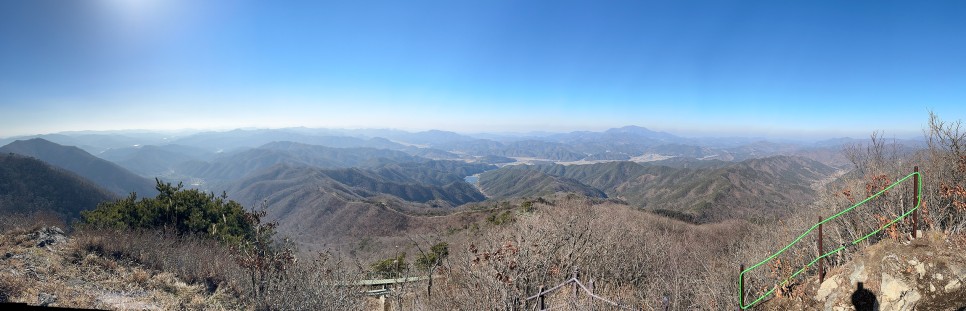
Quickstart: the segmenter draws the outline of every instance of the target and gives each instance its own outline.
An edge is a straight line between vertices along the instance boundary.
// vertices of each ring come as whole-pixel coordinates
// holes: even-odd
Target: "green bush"
[[[430,252],[422,254],[416,261],[417,268],[424,270],[430,270],[441,264],[444,259],[449,255],[448,243],[444,242],[441,242],[436,244],[431,247]]]
[[[236,245],[241,242],[256,240],[255,234],[272,234],[268,232],[255,232],[260,220],[258,215],[248,212],[238,203],[227,199],[227,195],[216,196],[212,193],[207,193],[194,189],[182,189],[183,185],[180,183],[176,186],[156,180],[159,193],[156,197],[138,199],[135,193],[126,198],[111,202],[100,203],[95,210],[82,212],[83,225],[92,228],[103,229],[107,228],[120,229],[161,229],[172,230],[180,234],[195,234],[206,235],[229,245]]]
[[[405,261],[406,253],[404,252],[398,255],[397,257],[385,259],[372,264],[371,267],[372,271],[384,277],[397,277],[401,275],[406,270],[408,266]]]
[[[501,225],[510,223],[514,221],[514,214],[510,211],[504,211],[501,213],[494,213],[487,216],[486,220],[491,223],[497,225]]]

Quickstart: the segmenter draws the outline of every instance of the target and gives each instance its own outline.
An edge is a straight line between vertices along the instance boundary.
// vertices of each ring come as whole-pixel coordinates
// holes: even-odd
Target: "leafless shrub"
[[[924,179],[923,183],[924,193],[924,219],[930,227],[954,232],[962,232],[966,227],[966,181],[966,130],[962,129],[962,121],[949,122],[941,120],[935,113],[930,112],[928,128],[925,132],[928,145],[928,151],[924,157]]]
[[[731,255],[748,224],[738,221],[698,226],[658,216],[624,205],[603,202],[595,204],[587,200],[572,198],[557,202],[552,206],[534,203],[535,213],[518,215],[514,223],[456,243],[450,259],[442,269],[432,298],[421,297],[422,304],[416,309],[516,309],[533,306],[536,301],[525,301],[526,297],[536,294],[540,286],[548,288],[569,279],[577,269],[581,282],[594,281],[597,294],[625,306],[650,309],[663,308],[665,303],[672,309],[722,309],[735,305],[736,256]],[[609,304],[583,298],[573,299],[572,288],[547,296],[547,302],[552,306],[566,306],[577,309],[608,309]]]
[[[213,292],[222,287],[235,294],[243,293],[244,275],[232,260],[230,251],[225,247],[212,240],[193,236],[184,236],[158,231],[133,231],[85,230],[76,233],[74,237],[77,241],[78,258],[83,258],[83,252],[93,252],[103,256],[117,260],[129,260],[153,269],[174,273],[189,283],[205,284],[209,291]]]
[[[313,259],[304,261],[291,260],[280,269],[269,269],[257,282],[264,281],[258,300],[249,290],[252,286],[249,272],[235,262],[237,255],[230,249],[210,239],[155,231],[118,231],[84,230],[75,234],[74,260],[81,262],[89,261],[93,258],[104,258],[98,265],[107,267],[119,261],[130,261],[149,268],[173,273],[186,282],[205,285],[210,292],[219,292],[238,297],[248,296],[249,303],[257,309],[272,310],[337,310],[356,309],[364,303],[360,288],[351,285],[360,278],[358,274],[352,273],[341,260],[334,260],[332,256],[324,253]],[[131,282],[144,282],[150,276],[133,274]],[[98,257],[85,256],[90,252],[97,253]]]
[[[311,260],[293,263],[284,270],[270,276],[272,280],[268,282],[269,286],[265,290],[265,309],[278,310],[347,310],[360,308],[363,304],[365,298],[360,288],[351,285],[362,278],[360,273],[352,273],[341,260],[333,258],[330,254],[321,253]]]
[[[864,247],[883,239],[901,240],[912,235],[912,217],[907,217],[885,227],[915,206],[914,189],[916,185],[912,177],[885,192],[885,188],[913,172],[913,166],[919,166],[922,178],[922,200],[919,211],[919,229],[929,228],[961,233],[966,225],[966,152],[963,148],[966,141],[966,132],[961,131],[961,122],[946,122],[939,119],[934,113],[930,113],[929,125],[926,130],[927,150],[916,149],[883,139],[880,133],[873,133],[868,142],[847,147],[844,152],[854,166],[852,171],[830,185],[809,208],[783,218],[777,226],[765,224],[752,231],[752,238],[741,247],[744,257],[760,261],[782,248],[822,218],[828,218],[852,206],[857,207],[824,224],[825,253],[844,246],[842,250],[826,259],[828,264],[837,265],[845,263]],[[818,255],[814,232],[800,243],[776,258],[766,266],[749,274],[747,283],[758,289],[758,294],[770,289],[788,275]],[[777,295],[790,288],[776,288]],[[852,241],[863,240],[862,244],[852,245]],[[812,267],[806,274],[818,272]],[[878,193],[876,198],[864,200]],[[784,228],[795,228],[793,233]],[[870,234],[881,229],[878,234]]]

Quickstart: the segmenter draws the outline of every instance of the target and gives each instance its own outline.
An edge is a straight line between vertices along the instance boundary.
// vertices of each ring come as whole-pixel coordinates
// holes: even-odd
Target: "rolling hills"
[[[184,175],[215,180],[229,180],[239,178],[253,172],[279,164],[301,165],[324,168],[372,167],[387,163],[420,161],[425,160],[400,151],[370,148],[337,148],[289,142],[273,142],[255,148],[224,155],[209,162],[197,161],[183,163],[177,169]]]
[[[101,202],[117,198],[116,195],[73,173],[50,165],[42,161],[29,157],[13,154],[0,154],[0,214],[6,215],[13,213],[29,214],[36,212],[51,212],[66,219],[77,218],[81,211],[93,209]]]
[[[454,215],[439,218],[414,216],[409,211],[415,208],[431,208],[433,204],[447,206],[464,202],[481,201],[485,198],[470,185],[465,183],[442,187],[416,184],[400,184],[387,181],[370,172],[358,169],[324,169],[280,164],[246,176],[227,189],[229,196],[243,205],[262,208],[266,211],[268,218],[278,221],[280,231],[307,249],[319,249],[324,245],[330,246],[343,244],[343,249],[352,249],[360,241],[399,236],[400,232],[431,232],[449,225],[458,225],[478,219]],[[411,200],[426,201],[426,205]]]
[[[308,129],[269,130],[243,130],[201,133],[174,140],[172,144],[109,149],[100,155],[135,171],[143,176],[162,176],[184,181],[200,181],[201,188],[217,192],[229,189],[241,191],[239,184],[251,183],[255,177],[269,178],[261,172],[275,170],[277,166],[310,168],[326,181],[320,188],[333,190],[348,201],[366,200],[382,195],[413,203],[450,207],[485,200],[482,193],[462,179],[467,176],[483,173],[478,183],[488,197],[500,199],[570,192],[593,197],[610,197],[651,210],[665,210],[688,214],[703,222],[742,216],[736,206],[761,205],[752,210],[785,206],[812,193],[811,184],[833,168],[802,158],[764,156],[775,152],[794,153],[811,149],[778,143],[765,143],[752,140],[713,144],[631,126],[596,132],[576,132],[539,137],[523,137],[503,142],[440,131],[413,133],[386,130],[316,131]],[[54,151],[37,151],[57,145],[41,140],[11,143],[5,149],[30,155],[45,154],[49,162],[87,174],[96,182],[97,176],[86,170],[92,165],[76,165],[85,159],[84,151],[61,146]],[[496,167],[485,163],[507,163],[510,157],[559,161],[589,161],[594,164],[509,166],[493,171]],[[125,193],[114,177],[97,183],[120,194]],[[643,154],[663,155],[650,162],[631,162],[626,160]],[[235,151],[216,153],[201,149],[199,145]],[[458,157],[455,153],[465,154],[462,161],[429,159]],[[153,183],[145,182],[141,191],[151,191]],[[744,157],[752,157],[742,162],[722,161]],[[391,136],[393,140],[363,134]],[[256,191],[258,198],[272,195]],[[138,182],[121,182],[130,187]],[[100,168],[97,173],[112,172]],[[473,158],[478,163],[466,163]],[[824,145],[815,148],[832,148]]]
[[[115,163],[141,176],[150,178],[157,177],[163,177],[177,174],[176,169],[183,163],[195,161],[202,161],[212,158],[215,154],[198,148],[170,144],[168,145],[151,145],[121,148],[113,148],[105,151],[97,155],[97,156]]]
[[[471,202],[479,202],[486,198],[475,188],[462,180],[445,184],[418,183],[412,180],[387,178],[374,171],[357,168],[331,169],[324,169],[316,167],[279,164],[272,167],[255,172],[230,184],[227,192],[234,198],[238,198],[241,202],[252,205],[261,203],[262,200],[307,187],[315,189],[320,193],[337,197],[345,201],[359,201],[384,196],[391,196],[406,201],[420,203],[429,203],[446,206],[456,206]],[[291,180],[299,180],[299,182],[285,182]]]
[[[98,158],[79,148],[71,146],[64,146],[39,138],[25,140],[18,140],[0,148],[0,153],[13,153],[33,157],[53,165],[70,171],[93,182],[99,186],[121,196],[127,196],[131,191],[142,195],[155,193],[155,183],[151,180],[139,176],[111,162]]]
[[[595,188],[585,185],[574,179],[544,173],[539,171],[520,169],[503,169],[485,173],[480,176],[479,184],[488,196],[497,198],[529,197],[553,194],[559,192],[575,193],[591,197],[606,197],[604,192]]]
[[[486,194],[499,197],[543,194],[554,191],[567,191],[590,195],[595,189],[609,197],[623,200],[632,205],[656,211],[663,210],[690,215],[693,219],[703,222],[735,218],[745,218],[779,214],[810,201],[815,192],[812,186],[816,182],[835,172],[834,168],[808,159],[797,157],[777,156],[768,158],[747,160],[722,166],[712,165],[705,167],[677,167],[629,162],[612,162],[588,165],[557,165],[509,166],[482,174],[479,182]],[[543,177],[543,175],[553,176],[557,179]]]

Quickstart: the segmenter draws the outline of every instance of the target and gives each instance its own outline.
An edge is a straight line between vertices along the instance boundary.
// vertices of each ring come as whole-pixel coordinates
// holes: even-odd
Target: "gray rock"
[[[826,301],[829,295],[837,289],[839,285],[838,283],[839,275],[835,275],[825,280],[821,285],[819,289],[816,294],[815,300],[820,301]]]
[[[962,286],[961,282],[958,280],[951,280],[948,284],[944,286],[944,290],[947,292],[952,292],[960,289]]]
[[[57,227],[54,226],[50,227],[45,227],[28,235],[33,240],[37,242],[37,247],[43,247],[60,243],[67,241],[67,238],[64,234],[63,230]]]
[[[826,301],[825,302],[823,310],[826,311],[837,311],[836,304],[838,301],[839,296],[841,293],[841,291],[834,291],[828,296]]]
[[[864,262],[855,262],[853,266],[853,271],[849,277],[850,285],[855,286],[858,282],[866,283],[868,277],[866,272]]]
[[[918,264],[913,267],[916,269],[916,270],[919,277],[920,278],[924,277],[926,273],[926,269],[924,264],[921,262],[918,263]]]
[[[54,303],[56,303],[58,297],[55,295],[44,293],[39,293],[38,296],[38,305],[44,307],[48,306]]]
[[[914,310],[917,303],[922,297],[916,290],[912,288],[900,279],[896,278],[889,274],[883,272],[882,277],[881,293],[882,299],[881,306],[881,310]]]

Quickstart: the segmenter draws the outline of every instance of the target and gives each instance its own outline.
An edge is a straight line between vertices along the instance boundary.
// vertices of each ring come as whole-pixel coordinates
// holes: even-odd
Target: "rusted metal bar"
[[[919,186],[920,182],[919,170],[918,166],[915,166],[914,169],[915,174],[914,177],[914,208],[918,207],[920,203],[919,200],[920,192]],[[912,233],[913,238],[917,238],[918,233],[918,209],[913,211],[913,235]]]
[[[821,216],[819,216],[818,237],[818,255],[820,257],[824,254],[823,239],[823,227],[822,222],[823,220]],[[824,266],[824,258],[820,258],[818,262],[819,278],[820,276],[820,283],[824,282],[825,273]]]
[[[739,311],[744,304],[744,302],[743,304],[745,294],[744,289],[744,276],[742,273],[745,269],[745,265],[741,262],[739,269],[739,276],[740,274],[739,281],[739,309],[738,307]]]

